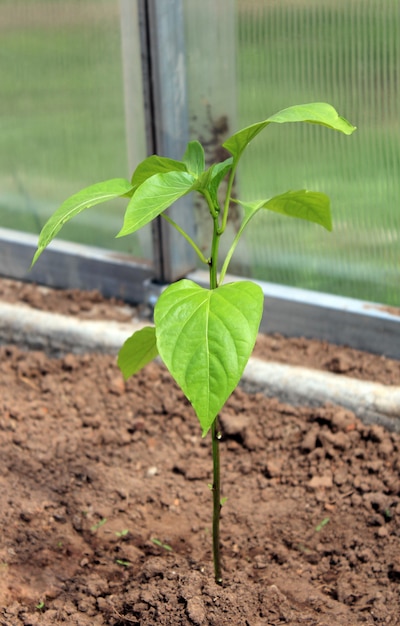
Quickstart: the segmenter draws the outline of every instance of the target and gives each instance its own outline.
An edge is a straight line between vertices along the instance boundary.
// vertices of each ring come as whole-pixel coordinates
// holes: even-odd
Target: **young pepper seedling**
[[[266,210],[316,223],[330,231],[332,227],[329,197],[322,193],[305,190],[289,191],[271,198],[243,201],[232,197],[232,187],[239,162],[248,145],[257,135],[271,124],[302,122],[321,125],[348,135],[356,129],[327,103],[312,103],[289,107],[262,121],[238,131],[224,142],[223,146],[231,156],[206,168],[203,146],[197,141],[190,142],[181,161],[155,155],[148,157],[138,165],[130,181],[123,178],[108,180],[86,188],[66,200],[45,224],[39,236],[38,247],[33,259],[33,265],[64,224],[87,208],[117,197],[129,198],[119,237],[132,234],[159,216],[163,218],[183,236],[209,270],[209,289],[202,288],[191,280],[183,279],[168,286],[157,301],[154,311],[154,327],[147,327],[134,333],[124,344],[119,352],[118,363],[125,378],[130,377],[159,355],[169,371],[192,405],[201,425],[203,437],[211,430],[213,466],[213,553],[215,581],[222,584],[219,531],[221,501],[219,445],[217,429],[217,417],[225,403],[238,384],[254,347],[263,311],[263,292],[257,284],[247,281],[223,284],[232,255],[245,229],[258,212]],[[175,201],[194,191],[205,199],[212,224],[212,232],[208,255],[204,254],[195,241],[165,212]],[[243,219],[219,271],[219,245],[227,225],[230,205],[235,202],[243,208]],[[222,203],[218,192],[223,179],[227,179],[226,192]]]

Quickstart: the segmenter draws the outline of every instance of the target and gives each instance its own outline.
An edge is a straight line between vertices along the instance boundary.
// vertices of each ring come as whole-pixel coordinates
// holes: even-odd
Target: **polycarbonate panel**
[[[134,162],[146,156],[143,116],[138,115],[143,108],[141,84],[131,78],[140,74],[140,52],[137,32],[123,27],[135,22],[135,3],[115,0],[1,0],[0,8],[0,226],[36,234],[51,214],[66,197],[86,186],[112,177],[130,177]],[[115,240],[114,236],[120,228],[126,201],[118,201],[85,211],[62,230],[62,239],[129,252],[137,256],[151,258],[151,247],[136,236]]]
[[[221,143],[237,130],[236,52],[237,40],[235,0],[202,0],[184,0],[185,18],[185,35],[188,103],[191,138],[199,140],[204,147],[207,166],[230,155],[221,148]],[[196,196],[195,205],[195,216],[197,235],[200,246],[206,255],[209,253],[212,230],[212,223],[205,201]],[[236,252],[229,270],[238,274],[245,274],[249,271],[250,263],[244,240]],[[221,259],[227,251],[239,225],[237,207],[233,205],[227,231],[227,236],[221,238],[220,253]],[[237,192],[236,184],[233,192]]]
[[[400,14],[398,1],[385,0],[237,0],[238,43],[237,59],[238,127],[264,119],[275,112],[290,105],[315,101],[329,102],[359,128],[350,138],[321,127],[303,125],[269,126],[250,146],[240,170],[240,193],[246,199],[267,198],[290,189],[306,188],[327,193],[332,201],[334,231],[330,234],[317,226],[271,214],[256,218],[249,228],[246,240],[251,256],[250,270],[255,278],[400,306]]]

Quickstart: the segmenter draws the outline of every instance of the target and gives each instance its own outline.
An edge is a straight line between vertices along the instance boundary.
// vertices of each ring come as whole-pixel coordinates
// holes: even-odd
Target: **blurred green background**
[[[326,129],[305,125],[271,126],[251,144],[239,172],[240,196],[244,199],[266,198],[289,189],[306,188],[327,193],[331,197],[334,227],[331,234],[313,225],[267,213],[254,221],[246,236],[247,257],[244,271],[259,279],[400,306],[400,97],[400,11],[395,0],[268,0],[231,0],[237,13],[236,52],[237,128],[258,121],[291,104],[318,101],[330,102],[359,129],[350,138]],[[45,220],[64,198],[85,186],[106,178],[128,176],[119,4],[118,0],[0,0],[0,226],[37,233]],[[97,210],[94,221],[85,213],[63,230],[63,238],[127,252],[144,257],[150,255],[138,236],[112,240],[120,226],[125,203],[115,202]],[[194,0],[186,0],[189,21]]]
[[[87,185],[113,177],[130,177],[127,162],[119,5],[117,0],[78,1],[2,0],[0,6],[0,223],[3,227],[37,233],[50,215],[64,199]],[[113,236],[120,229],[125,203],[117,201],[96,209],[95,220],[90,212],[81,215],[63,229],[63,239],[126,251],[141,256],[145,255],[138,239],[134,237],[114,241]]]
[[[248,238],[252,248],[253,275],[261,279],[396,305],[400,306],[400,63],[400,13],[398,3],[391,0],[374,1],[366,0],[289,0],[262,2],[240,2],[238,73],[240,124],[249,124],[294,103],[324,101],[331,103],[359,129],[350,137],[307,125],[270,126],[251,146],[241,169],[241,194],[247,198],[262,198],[291,189],[306,188],[327,193],[331,198],[334,228],[331,234],[315,226],[295,220],[284,220],[274,215],[265,215],[261,223],[254,222]]]

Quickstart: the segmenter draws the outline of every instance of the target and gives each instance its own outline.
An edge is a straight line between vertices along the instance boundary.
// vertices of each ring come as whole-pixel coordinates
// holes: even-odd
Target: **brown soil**
[[[65,315],[78,316],[84,319],[106,319],[121,322],[130,322],[138,313],[138,309],[130,306],[118,299],[106,299],[97,291],[83,291],[76,289],[61,290],[4,278],[0,278],[0,301],[23,304],[36,309],[59,313]]]
[[[400,385],[400,361],[343,346],[337,346],[324,341],[301,338],[287,338],[275,333],[274,335],[259,335],[253,355],[267,360],[324,370],[364,380],[371,380],[389,385]],[[102,319],[128,323],[133,319],[149,317],[150,312],[145,306],[133,307],[118,299],[106,299],[97,291],[81,291],[77,289],[58,290],[3,278],[0,278],[0,301],[24,304],[37,309],[55,312],[87,319]]]
[[[224,577],[222,588],[213,583],[210,534],[211,496],[207,485],[211,479],[210,439],[203,439],[191,407],[163,369],[153,363],[125,384],[112,357],[104,355],[68,355],[54,360],[39,352],[25,352],[14,345],[0,347],[0,539],[0,626],[69,625],[178,625],[253,626],[287,624],[319,626],[369,624],[400,625],[400,436],[377,426],[364,426],[350,412],[337,407],[297,408],[237,389],[221,415],[221,452],[223,491],[228,500],[222,510],[221,531]],[[341,373],[380,370],[389,363],[387,376],[399,385],[398,362],[365,355],[367,365],[362,367],[352,353],[322,343],[320,352],[313,341],[261,338],[273,353],[288,355],[287,345],[297,346],[299,360],[314,357],[316,367],[336,353]],[[66,302],[70,296],[60,293],[55,296]],[[47,291],[47,305],[54,295]]]

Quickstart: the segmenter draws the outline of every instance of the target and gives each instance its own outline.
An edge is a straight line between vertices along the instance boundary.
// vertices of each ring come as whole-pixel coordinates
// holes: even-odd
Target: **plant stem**
[[[213,558],[214,566],[215,582],[220,585],[222,584],[222,578],[220,556],[220,545],[219,528],[221,504],[220,473],[219,438],[218,440],[218,416],[214,421],[211,427],[212,445],[213,469],[213,482],[212,486],[213,498],[213,522],[212,526],[213,542]]]
[[[210,272],[210,289],[214,289],[218,287],[218,279],[217,275],[218,265],[218,253],[220,237],[219,228],[218,218],[216,217],[213,221],[213,236],[212,241],[211,254],[209,262]]]
[[[163,218],[179,232],[193,248],[203,263],[208,264],[208,261],[197,245],[187,233],[168,215],[165,213],[161,213],[161,217]]]
[[[222,584],[222,579],[220,555],[220,536],[219,531],[220,521],[221,499],[220,476],[220,462],[218,432],[218,418],[217,416],[211,427],[213,468],[213,481],[212,485],[213,499],[213,520],[212,524],[213,546],[213,556],[215,581],[218,585]],[[220,238],[218,217],[216,215],[213,219],[213,233],[210,262],[210,288],[215,290],[218,286],[217,273],[219,242]]]
[[[223,215],[221,229],[220,227],[219,231],[220,236],[224,232],[227,224],[229,209],[231,198],[231,193],[235,176],[238,163],[238,160],[235,160],[232,166],[232,168],[229,176],[228,183],[223,211]]]
[[[251,220],[258,211],[256,208],[252,213],[245,215],[242,221],[240,228],[236,234],[231,246],[227,254],[224,262],[220,272],[219,280],[219,284],[222,284],[229,265],[230,261],[242,235],[245,229]]]

